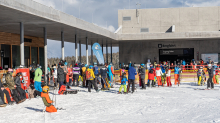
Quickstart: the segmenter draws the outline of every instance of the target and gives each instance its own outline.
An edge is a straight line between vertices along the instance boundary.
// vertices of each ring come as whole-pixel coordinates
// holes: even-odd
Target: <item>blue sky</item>
[[[33,0],[45,5],[50,6],[56,9],[84,20],[88,22],[97,24],[99,26],[107,29],[113,32],[118,29],[118,9],[135,9],[137,8],[136,3],[140,3],[140,9],[155,8],[169,8],[186,7],[190,7],[195,6],[193,7],[215,6],[220,6],[220,0]],[[56,41],[48,40],[48,57],[61,57],[61,43],[60,41]],[[75,56],[75,44],[73,43],[65,43],[65,56]],[[85,45],[82,45],[82,55],[85,55]],[[119,49],[116,46],[114,49],[113,47],[113,52],[118,52]],[[89,55],[91,50],[91,46],[89,46]],[[109,51],[110,53],[110,49],[109,47]],[[105,54],[105,49],[104,52]]]

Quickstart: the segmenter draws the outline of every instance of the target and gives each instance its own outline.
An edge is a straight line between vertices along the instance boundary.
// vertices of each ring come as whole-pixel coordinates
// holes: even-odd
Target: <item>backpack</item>
[[[153,74],[154,70],[152,69],[150,69],[149,73]]]
[[[91,76],[91,72],[90,71],[86,71],[86,80],[90,80],[94,77]]]
[[[97,66],[95,67],[94,68],[94,74],[97,75],[99,74],[99,71]]]

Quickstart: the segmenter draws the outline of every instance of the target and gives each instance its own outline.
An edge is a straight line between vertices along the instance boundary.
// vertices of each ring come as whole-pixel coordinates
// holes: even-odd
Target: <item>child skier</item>
[[[46,106],[46,111],[49,112],[57,112],[57,109],[50,103],[54,103],[55,102],[51,100],[48,93],[49,89],[49,87],[48,86],[44,86],[43,88],[43,92],[41,92],[41,96],[45,106]]]
[[[122,75],[121,82],[121,86],[120,86],[118,94],[121,94],[122,89],[124,86],[124,94],[128,93],[127,92],[126,83],[128,81],[126,77],[126,72],[125,74],[124,70],[122,70]]]

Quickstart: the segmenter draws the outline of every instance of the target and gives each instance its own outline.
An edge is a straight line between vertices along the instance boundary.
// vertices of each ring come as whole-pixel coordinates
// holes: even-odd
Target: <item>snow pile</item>
[[[137,93],[124,95],[125,94],[117,94],[119,89],[119,85],[109,91],[96,93],[93,89],[91,94],[87,92],[88,90],[84,88],[76,88],[82,91],[75,95],[57,95],[56,98],[57,102],[56,107],[63,108],[67,110],[61,110],[56,113],[42,113],[44,106],[41,98],[32,99],[18,105],[8,106],[4,108],[0,108],[0,122],[10,123],[69,123],[81,122],[86,123],[101,123],[105,122],[120,123],[133,123],[160,122],[175,123],[198,122],[202,123],[211,122],[220,122],[219,109],[220,103],[219,90],[194,90],[194,88],[205,88],[205,86],[202,87],[194,86],[194,83],[184,83],[179,87],[172,87],[148,88],[144,90],[137,89]],[[50,91],[51,100],[53,91]],[[219,85],[214,87],[218,89]]]

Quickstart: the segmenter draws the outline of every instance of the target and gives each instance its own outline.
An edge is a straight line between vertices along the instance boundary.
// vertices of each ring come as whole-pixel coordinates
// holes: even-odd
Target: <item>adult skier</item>
[[[163,65],[161,65],[161,69],[162,73],[161,78],[162,85],[164,86],[165,83],[166,85],[166,62],[163,62]]]
[[[25,91],[21,88],[21,83],[20,76],[22,76],[22,73],[17,73],[15,79],[16,90],[17,90],[20,96],[22,101],[25,101],[26,99],[26,95]]]
[[[5,77],[7,87],[10,89],[12,96],[16,103],[18,104],[22,102],[22,100],[18,92],[15,88],[16,86],[12,77],[11,73],[9,72],[8,72]]]
[[[73,66],[73,86],[75,86],[75,82],[77,87],[79,86],[79,81],[78,81],[80,73],[80,67],[79,69],[78,64],[75,64],[74,68]]]
[[[88,81],[88,92],[91,92],[91,85],[93,85],[95,90],[97,91],[95,92],[99,92],[97,85],[98,84],[94,81],[95,77],[93,69],[93,67],[94,66],[90,65],[86,72],[86,78]]]
[[[150,67],[148,74],[148,76],[149,82],[148,87],[154,87],[155,85],[154,84],[154,80],[156,76],[156,71],[153,66],[153,64],[151,64]]]
[[[58,66],[57,73],[57,80],[59,83],[59,91],[60,89],[60,88],[63,84],[64,86],[64,80],[65,76],[64,71],[63,69],[64,65],[62,62],[61,65]],[[36,88],[35,87],[35,89],[36,89]]]
[[[142,88],[140,89],[146,89],[145,80],[146,69],[144,64],[141,64],[139,71],[139,74],[141,81]]]
[[[130,68],[128,70],[128,79],[129,79],[127,87],[127,92],[129,92],[130,88],[130,84],[132,84],[132,94],[134,92],[135,86],[135,75],[137,75],[137,73],[134,67],[134,64],[132,64]]]
[[[158,65],[156,69],[156,76],[158,84],[158,88],[159,86],[163,86],[163,84],[161,80],[161,75],[163,74],[159,65]]]
[[[169,66],[166,70],[166,74],[167,86],[170,87],[172,86],[171,79],[171,70]]]
[[[35,71],[34,84],[36,90],[40,92],[42,92],[41,82],[42,72],[41,68],[39,64],[37,64],[37,69]]]
[[[98,83],[100,82],[99,74],[99,70],[96,62],[95,61],[93,69],[95,76],[95,82]]]
[[[114,69],[113,68],[112,64],[111,62],[108,66],[108,75],[110,87],[113,88],[112,82],[113,82]]]
[[[183,58],[182,65],[183,70],[185,70],[185,67],[186,63],[184,59]]]
[[[212,80],[213,78],[213,68],[211,64],[208,64],[208,68],[207,69],[209,76],[207,83],[207,89],[211,89],[209,88],[213,89],[214,88],[214,84]]]
[[[101,78],[101,82],[102,86],[101,90],[108,90],[108,85],[106,81],[107,75],[107,66],[103,66],[100,70]]]
[[[179,66],[175,65],[174,72],[175,84],[176,86],[178,82],[178,87],[180,83],[179,78],[180,70]]]

